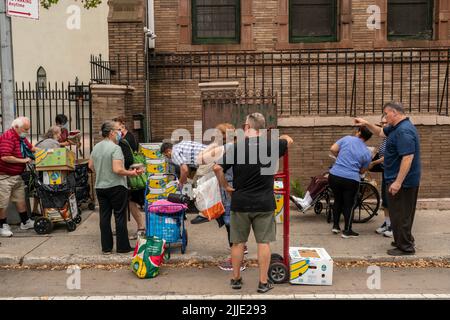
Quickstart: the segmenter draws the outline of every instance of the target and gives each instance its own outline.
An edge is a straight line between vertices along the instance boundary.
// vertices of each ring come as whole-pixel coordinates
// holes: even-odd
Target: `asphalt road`
[[[380,268],[379,277],[375,278],[378,272],[369,273],[367,268],[334,268],[333,286],[310,286],[285,284],[279,285],[265,295],[257,295],[258,268],[249,268],[243,272],[244,285],[242,290],[234,290],[229,287],[229,280],[231,273],[222,271],[216,267],[196,268],[177,268],[168,266],[163,268],[161,274],[153,279],[139,279],[127,268],[109,270],[87,269],[80,270],[79,278],[75,278],[75,273],[70,274],[65,270],[0,270],[0,298],[37,297],[70,297],[108,299],[126,296],[128,298],[139,296],[154,299],[177,299],[181,296],[188,296],[192,299],[211,298],[233,298],[240,299],[244,297],[264,296],[283,299],[288,298],[313,297],[338,298],[367,298],[371,295],[377,295],[379,299],[384,297],[405,298],[420,298],[425,296],[450,299],[450,268]]]

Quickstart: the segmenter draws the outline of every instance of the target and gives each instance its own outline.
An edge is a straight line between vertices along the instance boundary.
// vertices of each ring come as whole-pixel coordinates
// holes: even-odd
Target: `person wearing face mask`
[[[55,119],[55,122],[57,126],[61,128],[61,134],[59,140],[60,146],[63,147],[69,146],[72,144],[68,139],[69,134],[68,117],[63,114],[58,114]]]
[[[0,237],[11,237],[13,234],[10,227],[7,223],[6,209],[10,201],[14,202],[21,219],[20,229],[24,230],[34,228],[34,222],[29,219],[25,200],[25,185],[21,175],[24,171],[27,163],[31,162],[32,153],[35,149],[26,138],[30,129],[30,120],[25,117],[19,117],[14,120],[10,129],[0,136]]]
[[[113,211],[115,216],[117,238],[116,249],[117,253],[127,253],[132,251],[129,240],[126,219],[126,212],[128,201],[127,177],[138,176],[144,172],[141,170],[126,170],[124,167],[124,156],[121,149],[118,144],[122,137],[119,123],[112,121],[106,121],[101,127],[102,141],[95,145],[88,165],[90,169],[96,173],[95,187],[97,198],[99,203],[100,221],[101,241],[102,253],[111,255],[113,247],[113,235],[111,227],[111,219]]]
[[[139,206],[144,206],[145,199],[144,196],[144,189],[140,190],[129,190],[129,206],[131,214],[137,225],[137,232],[131,236],[130,235],[130,240],[136,240],[138,237],[138,235],[145,235],[145,222],[144,217],[140,210],[139,211]],[[131,132],[128,131],[125,125],[125,119],[122,117],[117,117],[112,120],[119,123],[122,136],[119,145],[121,148],[124,155],[124,163],[125,169],[129,169],[134,161],[133,156],[133,152],[138,151],[138,145],[134,136]]]

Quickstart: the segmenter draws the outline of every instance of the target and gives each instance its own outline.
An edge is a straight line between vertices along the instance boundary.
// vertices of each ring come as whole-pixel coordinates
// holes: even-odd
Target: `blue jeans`
[[[229,226],[230,225],[230,221],[231,203],[231,196],[224,190],[226,189],[221,188],[221,192],[222,202],[224,206],[225,210],[225,212],[223,215],[224,222],[226,226]]]

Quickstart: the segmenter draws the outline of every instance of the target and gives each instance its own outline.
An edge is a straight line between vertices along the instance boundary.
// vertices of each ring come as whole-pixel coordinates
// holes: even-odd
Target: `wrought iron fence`
[[[91,67],[91,82],[102,84],[130,84],[130,81],[140,80],[145,81],[145,62],[137,54],[134,56],[125,56],[117,55],[110,58],[110,60],[104,60],[100,54],[98,57],[91,55],[90,61]]]
[[[43,134],[55,123],[55,118],[57,114],[65,114],[68,119],[69,131],[76,130],[80,130],[82,136],[81,143],[81,147],[78,151],[80,157],[87,157],[92,150],[93,145],[92,126],[92,109],[90,89],[88,85],[74,83],[61,84],[55,83],[53,87],[49,82],[45,88],[39,87],[37,83],[16,83],[15,90],[15,110],[16,116],[25,116],[29,118],[31,123],[30,132],[30,142],[35,143],[41,139]]]
[[[315,50],[306,50],[278,52],[232,52],[180,53],[158,53],[149,55],[149,82],[167,81],[169,91],[173,80],[193,80],[201,82],[220,80],[238,80],[242,90],[265,91],[277,92],[278,112],[280,116],[380,114],[384,103],[391,100],[402,101],[410,113],[430,113],[448,116],[450,48],[435,49],[346,50],[319,51]],[[100,83],[140,81],[145,81],[145,70],[137,68],[144,63],[137,58],[131,62],[129,57],[117,57],[109,61],[102,61],[97,58],[90,62],[93,69],[92,80]]]

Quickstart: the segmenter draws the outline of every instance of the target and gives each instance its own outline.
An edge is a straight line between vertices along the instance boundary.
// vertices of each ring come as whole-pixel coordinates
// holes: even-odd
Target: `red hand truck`
[[[289,226],[290,208],[289,204],[290,200],[290,189],[289,166],[289,161],[288,150],[283,157],[283,170],[275,175],[275,179],[282,179],[284,188],[275,190],[275,194],[281,194],[284,196],[283,229],[283,256],[275,253],[271,254],[271,260],[268,272],[268,276],[270,280],[277,284],[283,283],[289,280],[290,275],[289,246]]]

